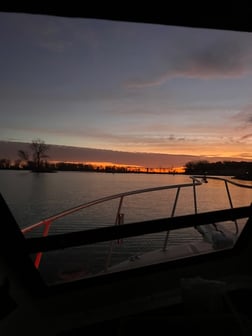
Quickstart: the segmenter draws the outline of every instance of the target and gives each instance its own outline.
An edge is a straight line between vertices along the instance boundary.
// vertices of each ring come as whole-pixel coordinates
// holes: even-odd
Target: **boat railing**
[[[121,211],[124,199],[130,196],[157,191],[165,190],[176,189],[176,192],[172,207],[172,210],[170,216],[172,219],[175,215],[176,211],[179,197],[181,189],[191,187],[193,190],[194,214],[198,214],[198,209],[196,187],[203,184],[207,182],[207,179],[214,179],[223,181],[225,184],[228,199],[231,209],[233,206],[231,195],[228,184],[232,184],[241,187],[248,188],[252,188],[252,186],[242,184],[220,177],[201,175],[190,176],[193,182],[188,183],[169,185],[135,190],[117,194],[97,199],[90,202],[84,203],[77,206],[61,212],[55,215],[49,217],[39,222],[22,229],[22,233],[25,234],[35,229],[44,226],[42,236],[47,237],[49,233],[49,229],[53,222],[64,217],[74,213],[90,207],[96,205],[116,199],[119,199],[119,203],[116,212],[115,220],[114,225],[120,225],[124,224],[124,215]],[[110,263],[113,247],[115,242],[116,241],[112,240],[110,246],[105,262],[105,269],[106,271]],[[39,268],[40,263],[42,255],[42,252],[38,252],[35,257],[34,264],[36,268]],[[169,232],[167,230],[164,242],[163,249],[165,250],[168,242]],[[236,234],[238,234],[238,226],[236,220],[234,220],[236,228]]]
[[[230,190],[229,188],[229,184],[232,185],[243,188],[248,188],[252,189],[252,185],[242,184],[226,178],[214,176],[200,175],[194,175],[190,177],[194,180],[197,179],[202,178],[202,182],[203,181],[207,183],[208,182],[207,180],[209,179],[222,181],[224,183],[228,199],[229,204],[231,209],[233,209],[234,208]],[[235,226],[235,234],[238,235],[239,231],[239,226],[238,228],[237,220],[234,220]],[[194,202],[198,201],[197,200],[195,187],[194,189]],[[197,208],[197,203],[195,203],[195,213],[196,215],[198,211]]]

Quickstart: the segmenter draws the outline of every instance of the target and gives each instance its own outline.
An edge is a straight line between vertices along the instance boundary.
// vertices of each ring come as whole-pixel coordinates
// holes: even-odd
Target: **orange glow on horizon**
[[[185,171],[185,167],[168,167],[170,168],[162,167],[147,167],[135,165],[125,164],[121,164],[110,162],[101,162],[97,161],[93,162],[73,161],[64,161],[64,163],[69,164],[76,164],[91,165],[96,168],[97,167],[101,168],[102,169],[109,166],[110,167],[122,168],[126,168],[128,172],[129,171],[145,172],[152,173],[184,173]],[[63,161],[50,161],[50,163],[56,164],[61,162]]]
[[[129,170],[137,170],[142,172],[146,172],[148,170],[149,172],[162,173],[174,172],[178,173],[182,173],[185,171],[185,167],[176,167],[172,168],[158,167],[147,167],[136,165],[122,164],[118,164],[111,162],[86,162],[82,164],[89,164],[97,167],[98,166],[103,167],[110,166],[114,166],[119,168],[122,167],[126,168]]]

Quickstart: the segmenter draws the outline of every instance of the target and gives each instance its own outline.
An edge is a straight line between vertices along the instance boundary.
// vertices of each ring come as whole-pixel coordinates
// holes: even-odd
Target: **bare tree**
[[[50,148],[50,146],[46,144],[45,143],[45,142],[40,139],[35,139],[37,140],[33,140],[30,146],[32,151],[33,159],[35,164],[35,168],[36,170],[40,170],[42,166],[43,160],[43,159],[48,157],[48,155],[46,155],[46,153]]]
[[[29,159],[29,154],[28,152],[23,150],[19,150],[18,153],[18,157],[20,158],[21,162],[24,161],[27,163],[28,163]]]
[[[34,139],[30,145],[31,153],[27,151],[23,150],[18,150],[18,155],[21,161],[22,162],[26,162],[27,166],[27,167],[31,168],[35,171],[39,171],[42,169],[43,165],[44,164],[43,159],[48,157],[49,156],[45,153],[49,150],[50,146],[40,139],[36,139],[35,141]],[[30,160],[30,155],[33,159],[33,161]]]
[[[0,159],[0,168],[3,168],[1,169],[6,168],[4,169],[10,168],[11,164],[11,161],[8,159],[2,158],[4,159]]]

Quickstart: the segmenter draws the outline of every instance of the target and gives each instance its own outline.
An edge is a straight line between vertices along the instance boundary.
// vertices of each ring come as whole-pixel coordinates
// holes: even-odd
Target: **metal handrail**
[[[134,195],[139,194],[157,191],[173,189],[177,189],[175,198],[171,214],[171,217],[174,217],[177,206],[179,195],[181,188],[193,187],[193,191],[194,207],[195,214],[197,214],[197,203],[196,186],[200,186],[203,182],[207,182],[206,179],[212,179],[221,180],[225,182],[227,192],[229,200],[230,207],[233,208],[231,197],[228,187],[228,183],[241,187],[252,188],[252,186],[245,185],[234,182],[227,179],[213,176],[198,175],[190,176],[193,182],[192,183],[176,184],[172,185],[140,189],[135,190],[116,194],[104,197],[85,203],[81,204],[77,206],[61,212],[47,218],[41,221],[31,225],[21,230],[24,235],[34,229],[44,225],[43,237],[47,237],[51,225],[54,221],[89,207],[109,201],[116,199],[119,199],[119,204],[117,210],[115,221],[115,225],[123,224],[123,215],[121,212],[121,208],[125,197]],[[105,270],[109,266],[112,253],[113,247],[114,242],[112,241],[106,260],[105,265]],[[42,255],[40,251],[36,256],[34,264],[38,269]],[[167,232],[163,248],[165,251],[168,240],[169,232]],[[238,233],[238,226],[236,222],[236,233]]]
[[[248,188],[252,189],[252,184],[251,186],[233,181],[232,180],[221,177],[203,175],[194,175],[190,177],[194,180],[195,179],[202,178],[204,182],[207,182],[207,179],[210,179],[222,181],[224,182],[228,198],[229,204],[231,209],[233,209],[233,204],[230,191],[228,185],[228,184],[232,184],[232,185],[244,188]],[[237,220],[236,219],[234,220],[235,226],[235,235],[238,235],[239,231]],[[197,207],[195,207],[195,213],[197,213]],[[196,194],[196,191],[195,192]],[[196,197],[195,198],[196,200]]]
[[[252,189],[252,185],[242,184],[226,178],[214,176],[202,175],[193,175],[189,177],[193,179],[202,179],[207,180],[209,179],[218,180],[238,186],[244,188],[248,188]]]

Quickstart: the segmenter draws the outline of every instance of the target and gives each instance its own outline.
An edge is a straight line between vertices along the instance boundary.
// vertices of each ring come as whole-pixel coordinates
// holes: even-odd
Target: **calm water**
[[[30,225],[50,216],[74,206],[113,194],[139,189],[173,184],[190,183],[191,179],[187,175],[133,174],[114,174],[79,172],[66,172],[35,174],[24,171],[0,171],[0,190],[21,228]],[[158,192],[125,198],[125,222],[162,217],[170,214],[175,194],[174,190]],[[199,212],[230,207],[223,183],[210,179],[208,183],[197,188]],[[103,207],[101,211],[96,213],[97,208],[83,210],[82,216],[83,224],[90,226],[94,225],[113,224],[115,219],[115,210],[118,204],[118,199]],[[247,189],[230,186],[231,193],[234,206],[247,205],[252,201],[252,189]],[[177,214],[193,213],[192,189],[188,188],[181,191],[178,207]],[[76,223],[72,224],[67,220],[69,227],[63,226],[67,230],[71,229],[76,230],[82,229],[82,224],[77,224],[78,217],[70,220]],[[252,181],[239,181],[244,184],[252,185]],[[129,208],[131,213],[126,213]]]
[[[74,206],[113,194],[139,189],[175,184],[190,183],[191,179],[187,175],[114,174],[79,172],[65,172],[37,174],[23,171],[0,171],[0,190],[15,218],[21,228],[28,226],[48,217]],[[176,191],[171,189],[160,192],[154,192],[125,198],[122,210],[124,214],[125,223],[170,216]],[[54,222],[49,230],[51,234],[81,230],[114,224],[118,203],[118,199],[99,206],[92,207]],[[56,263],[59,269],[68,264],[72,267],[84,269],[89,273],[97,271],[104,263],[104,253],[109,250],[109,243],[105,242],[91,247],[83,247],[71,249],[71,253],[64,251],[64,258],[58,258],[61,252],[50,252],[47,263],[43,260],[41,267],[50,266]],[[224,183],[216,180],[211,180],[206,184],[197,187],[198,203],[198,212],[222,209],[230,207]],[[155,248],[161,248],[164,240],[164,233],[141,236],[124,240],[122,246],[115,246],[112,262],[117,262],[133,255],[137,255]],[[194,213],[193,192],[191,188],[181,189],[176,215]],[[250,205],[252,199],[252,189],[247,189],[230,186],[230,191],[234,206]],[[200,235],[193,229],[184,229],[177,232],[173,231],[170,238],[169,244],[181,244],[191,239],[201,239]],[[41,235],[40,230],[36,230],[31,235]],[[243,181],[240,183],[252,185],[252,182]]]

